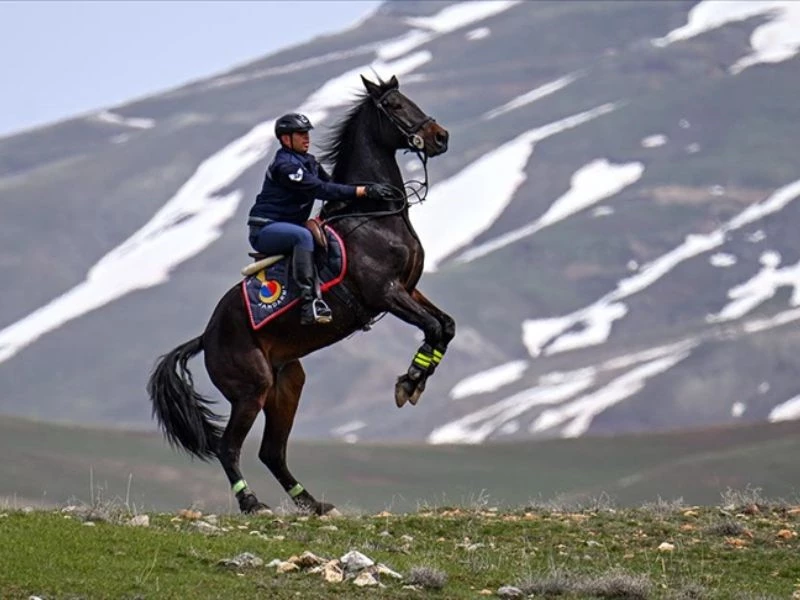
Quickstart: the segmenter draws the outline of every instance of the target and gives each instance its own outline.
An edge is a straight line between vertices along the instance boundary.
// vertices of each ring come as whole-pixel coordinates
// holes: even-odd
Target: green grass
[[[796,532],[800,524],[799,509],[762,500],[758,505],[739,495],[740,505],[700,508],[661,504],[632,509],[599,508],[574,512],[528,507],[504,511],[478,503],[467,507],[447,507],[410,513],[352,516],[331,520],[291,515],[255,517],[218,516],[219,531],[204,535],[193,522],[170,514],[151,514],[149,527],[129,527],[126,511],[107,511],[103,519],[81,512],[0,510],[0,598],[24,599],[33,594],[48,600],[56,598],[359,598],[363,597],[402,598],[476,598],[495,593],[501,586],[513,585],[528,593],[549,591],[567,598],[744,598],[759,594],[788,597],[800,581]],[[335,559],[355,549],[404,576],[404,581],[381,576],[382,589],[358,588],[349,580],[331,584],[303,570],[281,574],[267,564],[309,551],[325,559]],[[248,551],[264,561],[259,567],[226,567],[219,562]],[[673,545],[670,551],[658,550],[664,542]],[[404,588],[415,581],[417,589]]]

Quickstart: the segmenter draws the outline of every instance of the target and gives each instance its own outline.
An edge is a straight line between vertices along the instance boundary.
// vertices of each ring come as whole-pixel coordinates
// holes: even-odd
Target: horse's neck
[[[346,167],[341,175],[342,182],[359,184],[367,182],[380,183],[389,183],[402,189],[402,175],[396,159],[396,151],[391,149],[368,145],[363,145],[355,148],[347,163]]]

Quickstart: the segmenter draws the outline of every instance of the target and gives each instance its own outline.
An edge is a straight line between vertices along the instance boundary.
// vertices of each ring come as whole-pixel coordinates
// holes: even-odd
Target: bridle
[[[325,219],[326,224],[345,218],[354,217],[367,217],[374,218],[399,214],[412,205],[424,202],[427,197],[429,187],[428,182],[427,155],[424,151],[424,140],[418,133],[427,125],[436,121],[432,118],[426,115],[418,121],[408,121],[397,116],[385,106],[386,100],[393,94],[400,94],[398,89],[390,89],[374,101],[378,111],[386,117],[406,138],[408,145],[406,152],[413,152],[422,163],[424,175],[424,181],[412,179],[403,182],[404,189],[400,190],[392,186],[403,197],[403,204],[398,208],[393,210],[359,213],[341,214]],[[416,198],[413,202],[409,201],[408,196],[413,194]],[[417,187],[410,185],[414,183]]]
[[[406,138],[409,145],[409,149],[416,152],[421,152],[424,147],[424,141],[418,133],[426,126],[436,120],[426,115],[417,122],[409,122],[399,117],[386,108],[385,104],[388,98],[393,94],[399,94],[399,90],[395,89],[390,89],[379,98],[374,101],[379,110]]]

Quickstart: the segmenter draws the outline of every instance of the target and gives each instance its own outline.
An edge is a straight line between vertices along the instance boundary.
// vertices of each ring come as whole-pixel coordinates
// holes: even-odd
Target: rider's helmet
[[[275,124],[275,134],[278,139],[284,134],[290,134],[296,132],[306,132],[314,128],[309,119],[304,115],[297,113],[290,113],[280,117]]]

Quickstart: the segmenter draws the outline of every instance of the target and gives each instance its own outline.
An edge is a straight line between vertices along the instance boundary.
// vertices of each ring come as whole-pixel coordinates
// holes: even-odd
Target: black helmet
[[[290,134],[296,132],[306,132],[314,128],[309,119],[304,115],[296,113],[290,113],[280,117],[275,124],[275,134],[278,139],[284,134]]]

